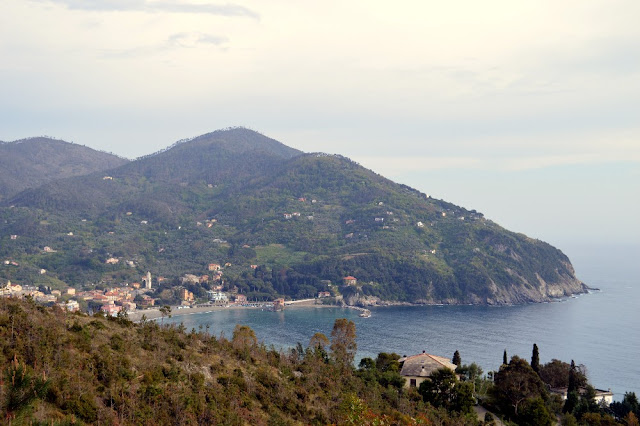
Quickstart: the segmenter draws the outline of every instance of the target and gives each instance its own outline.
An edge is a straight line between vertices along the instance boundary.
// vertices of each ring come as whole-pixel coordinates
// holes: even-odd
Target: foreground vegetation
[[[356,347],[351,343],[355,332],[353,324],[345,320],[336,323],[336,329],[329,340],[322,335],[311,336],[310,346],[284,353],[257,342],[253,330],[239,325],[230,338],[212,336],[204,330],[186,330],[180,326],[162,326],[153,322],[133,323],[123,317],[110,318],[72,314],[11,299],[0,299],[0,367],[4,376],[0,388],[2,422],[18,424],[181,424],[475,424],[475,419],[429,407],[416,391],[405,392],[396,376],[391,382],[375,371],[370,371],[365,377],[351,366]]]
[[[405,389],[397,354],[380,353],[376,359],[363,358],[356,369],[353,365],[356,348],[356,332],[354,323],[345,319],[337,319],[330,337],[317,332],[306,347],[299,343],[295,349],[283,352],[258,342],[251,328],[238,325],[230,338],[211,336],[206,329],[188,331],[181,325],[163,325],[153,322],[132,323],[125,316],[109,317],[66,313],[57,308],[44,308],[28,300],[0,299],[0,417],[6,424],[259,424],[464,425],[493,424],[490,414],[482,423],[472,409],[477,399],[508,422],[525,425],[552,425],[560,418],[564,425],[617,425],[614,415],[622,424],[637,425],[638,401],[634,394],[625,395],[625,399],[606,410],[593,402],[593,394],[580,367],[556,360],[535,369],[516,355],[488,380],[477,365],[461,365],[459,353],[453,357],[459,366],[456,374],[449,370],[439,370],[417,389]],[[547,385],[573,387],[566,404],[547,391]]]

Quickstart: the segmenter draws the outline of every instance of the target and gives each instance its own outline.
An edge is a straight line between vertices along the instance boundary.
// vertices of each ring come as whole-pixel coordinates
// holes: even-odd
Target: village
[[[69,312],[86,311],[91,314],[99,311],[110,316],[115,316],[122,312],[133,314],[136,318],[146,311],[157,312],[158,300],[150,296],[154,291],[153,285],[154,279],[149,271],[138,282],[126,283],[105,289],[95,289],[80,291],[71,286],[61,290],[42,286],[13,284],[10,280],[0,289],[0,297],[29,298],[40,304],[58,307]],[[332,298],[332,293],[328,291],[319,291],[316,298],[285,302],[285,298],[277,298],[269,302],[248,300],[246,295],[238,292],[237,288],[233,287],[224,291],[222,264],[210,263],[207,268],[211,275],[207,274],[203,275],[186,274],[180,279],[183,285],[172,288],[174,298],[180,303],[172,308],[176,310],[189,309],[200,309],[216,307],[237,307],[269,309],[275,311],[282,311],[287,304],[316,302],[320,299]],[[196,298],[193,292],[188,290],[185,286],[213,282],[206,294],[206,298]],[[355,277],[349,276],[342,279],[345,286],[355,286],[358,281]],[[165,282],[166,277],[155,277],[156,285]],[[370,316],[370,311],[362,308],[355,308],[362,311],[362,316]],[[250,265],[254,270],[258,265]]]

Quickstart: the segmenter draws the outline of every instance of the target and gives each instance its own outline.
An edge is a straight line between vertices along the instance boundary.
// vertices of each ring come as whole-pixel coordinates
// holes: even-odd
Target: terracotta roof
[[[400,374],[403,376],[427,377],[436,370],[443,368],[448,368],[454,371],[458,367],[447,358],[425,353],[416,355],[405,358]]]

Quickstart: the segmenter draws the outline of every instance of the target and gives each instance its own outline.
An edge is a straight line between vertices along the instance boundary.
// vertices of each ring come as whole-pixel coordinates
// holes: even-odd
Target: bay
[[[477,362],[485,372],[499,368],[504,350],[511,356],[517,355],[530,360],[533,342],[538,345],[542,364],[554,358],[586,365],[590,382],[598,388],[612,390],[619,401],[626,391],[640,393],[640,365],[636,362],[640,351],[640,290],[638,259],[640,252],[637,247],[584,248],[575,247],[571,256],[581,279],[592,287],[598,287],[600,291],[552,303],[497,307],[477,306],[400,306],[373,308],[371,318],[360,318],[356,310],[333,307],[288,307],[284,312],[273,312],[256,309],[233,309],[173,317],[170,321],[184,324],[187,329],[209,326],[209,333],[230,337],[236,324],[248,325],[255,331],[259,340],[280,349],[293,348],[299,341],[306,347],[313,333],[321,332],[329,336],[335,319],[348,318],[356,323],[358,349],[356,364],[361,357],[374,357],[380,352],[395,352],[403,356],[423,352],[450,357],[459,349],[464,363]]]

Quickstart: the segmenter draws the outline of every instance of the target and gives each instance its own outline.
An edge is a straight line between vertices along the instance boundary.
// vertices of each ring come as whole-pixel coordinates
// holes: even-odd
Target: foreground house
[[[429,354],[423,351],[423,353],[421,354],[405,357],[398,360],[402,367],[400,373],[406,380],[405,387],[419,387],[422,382],[427,379],[433,372],[446,367],[454,372],[457,366],[450,362],[449,358]]]

